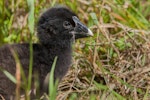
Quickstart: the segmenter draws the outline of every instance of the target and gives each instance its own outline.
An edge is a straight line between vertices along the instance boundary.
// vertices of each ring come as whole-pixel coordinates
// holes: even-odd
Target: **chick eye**
[[[68,29],[72,27],[71,23],[67,21],[64,21],[63,23],[63,27],[66,29]]]

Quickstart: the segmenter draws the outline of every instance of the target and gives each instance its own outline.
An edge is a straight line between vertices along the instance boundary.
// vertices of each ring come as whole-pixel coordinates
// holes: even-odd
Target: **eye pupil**
[[[66,27],[67,26],[71,24],[68,22],[65,23]]]
[[[65,22],[63,24],[64,28],[68,29],[72,27],[71,23],[67,21],[63,21]]]

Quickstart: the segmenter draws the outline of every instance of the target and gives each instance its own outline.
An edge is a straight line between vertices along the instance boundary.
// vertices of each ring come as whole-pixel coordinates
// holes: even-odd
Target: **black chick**
[[[80,22],[76,15],[66,7],[56,7],[49,9],[43,13],[38,22],[37,29],[37,34],[40,43],[37,43],[33,44],[33,77],[35,73],[38,73],[41,93],[47,92],[47,88],[46,91],[43,86],[45,84],[44,81],[45,80],[47,75],[51,69],[52,64],[56,56],[58,57],[54,73],[54,79],[59,78],[57,79],[61,80],[63,76],[67,73],[68,69],[71,64],[72,54],[72,44],[75,39],[87,37],[93,35],[91,31],[84,25]],[[6,70],[10,73],[15,76],[16,70],[16,65],[14,57],[11,51],[12,49],[16,52],[18,56],[26,76],[28,76],[29,64],[29,55],[30,57],[29,44],[27,43],[22,43],[24,44],[19,44],[5,45],[0,48],[0,68]],[[9,100],[12,95],[14,98],[16,85],[6,77],[2,71],[0,71],[0,94],[5,98]]]

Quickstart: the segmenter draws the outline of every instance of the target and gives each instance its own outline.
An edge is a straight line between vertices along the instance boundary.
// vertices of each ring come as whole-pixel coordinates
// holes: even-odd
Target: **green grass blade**
[[[27,0],[28,7],[29,9],[28,22],[28,27],[32,35],[34,32],[34,0]]]
[[[33,57],[33,47],[32,40],[32,36],[34,32],[34,0],[27,0],[27,2],[29,9],[28,23],[28,25],[30,32],[30,57],[29,70],[28,83],[28,91],[29,91],[31,87],[32,75],[32,71]]]
[[[55,100],[56,96],[57,88],[58,84],[58,80],[55,80],[55,83],[54,80],[54,72],[57,60],[57,58],[56,56],[52,65],[51,72],[50,70],[49,84],[49,96],[50,100]]]
[[[2,71],[7,77],[8,78],[14,83],[16,84],[17,82],[16,78],[10,73],[7,71],[3,69],[0,69],[0,71]]]

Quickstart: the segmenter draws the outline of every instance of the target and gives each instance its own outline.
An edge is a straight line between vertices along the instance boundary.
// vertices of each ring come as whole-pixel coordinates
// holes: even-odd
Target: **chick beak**
[[[75,36],[75,39],[82,38],[86,37],[93,36],[93,35],[92,31],[83,24],[81,23],[79,19],[75,16],[72,17],[72,18],[75,24],[74,32]]]

